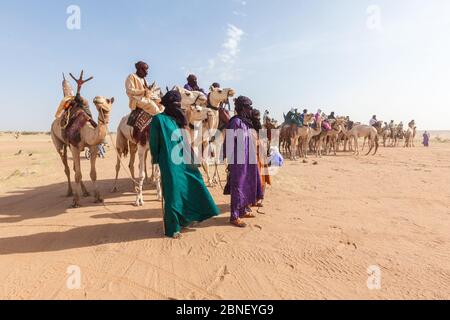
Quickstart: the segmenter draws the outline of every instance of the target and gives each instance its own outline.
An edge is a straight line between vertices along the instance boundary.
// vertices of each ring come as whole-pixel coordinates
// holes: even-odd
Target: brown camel
[[[296,160],[296,156],[299,139],[303,137],[308,137],[310,130],[309,124],[311,124],[314,118],[314,114],[307,114],[304,118],[304,124],[301,128],[296,124],[292,124],[288,125],[288,124],[282,126],[280,134],[280,152],[284,148],[285,151],[290,154],[291,160]]]
[[[330,123],[332,128],[331,131],[323,131],[319,134],[318,139],[316,150],[316,154],[319,158],[323,155],[323,151],[328,154],[333,150],[335,156],[337,153],[337,143],[339,134],[344,130],[345,126],[345,118],[339,118],[334,121]]]

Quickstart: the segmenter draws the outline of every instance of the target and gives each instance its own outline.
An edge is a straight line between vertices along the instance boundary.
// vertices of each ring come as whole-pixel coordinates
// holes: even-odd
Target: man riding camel
[[[187,79],[187,84],[183,88],[189,91],[196,91],[201,92],[206,95],[207,95],[204,90],[199,87],[197,82],[197,78],[195,75],[191,74],[192,75],[189,75]],[[217,83],[216,83],[214,84],[220,87],[221,86]]]
[[[164,111],[164,107],[159,105],[159,97],[152,96],[152,88],[150,88],[146,80],[148,73],[149,67],[147,63],[141,61],[135,64],[136,69],[136,73],[130,74],[126,80],[125,86],[127,94],[129,98],[129,106],[131,110],[141,109],[143,110],[152,116],[162,113]]]
[[[377,117],[375,114],[369,122],[369,125],[373,127],[374,126],[378,123]]]

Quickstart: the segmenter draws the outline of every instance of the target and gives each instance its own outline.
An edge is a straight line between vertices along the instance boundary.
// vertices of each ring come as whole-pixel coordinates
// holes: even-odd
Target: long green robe
[[[210,218],[218,215],[220,212],[204,182],[198,167],[177,159],[174,163],[172,159],[172,153],[179,155],[183,160],[183,148],[185,144],[184,140],[175,121],[169,116],[161,113],[152,120],[150,132],[150,146],[153,163],[159,165],[161,173],[161,179],[164,199],[165,203],[164,214],[165,232],[167,237],[172,237],[181,231],[181,228],[186,227],[195,222],[201,222]]]

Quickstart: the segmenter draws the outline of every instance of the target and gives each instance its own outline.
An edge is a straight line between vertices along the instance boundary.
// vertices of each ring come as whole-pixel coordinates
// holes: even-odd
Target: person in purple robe
[[[189,75],[187,79],[187,84],[183,88],[189,91],[196,91],[201,92],[206,95],[207,95],[203,89],[198,86],[197,78],[195,75],[191,74],[192,75]]]
[[[229,174],[227,183],[224,194],[231,195],[231,224],[242,228],[248,226],[242,219],[249,218],[256,218],[250,207],[264,197],[258,166],[256,148],[256,144],[252,120],[252,102],[249,98],[241,96],[235,100],[235,110],[237,115],[231,119],[227,127],[227,131],[224,146],[224,155],[229,164],[228,169]]]
[[[430,135],[426,130],[423,135],[423,144],[425,147],[429,147]]]

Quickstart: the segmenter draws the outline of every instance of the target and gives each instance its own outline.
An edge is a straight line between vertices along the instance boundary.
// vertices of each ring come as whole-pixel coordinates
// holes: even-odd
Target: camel
[[[379,138],[377,130],[373,126],[363,125],[355,125],[351,130],[346,133],[348,137],[354,141],[354,155],[360,155],[359,148],[358,138],[369,138],[369,143],[370,149],[367,155],[371,153],[375,146],[374,156],[377,152],[379,147]]]
[[[143,145],[133,139],[133,127],[128,125],[128,121],[131,114],[130,114],[122,118],[117,131],[116,146],[117,152],[116,175],[114,185],[112,192],[117,192],[118,190],[117,186],[118,178],[121,166],[121,159],[130,153],[129,169],[134,183],[137,184],[135,205],[139,207],[144,205],[143,190],[143,183],[145,178],[148,177],[146,167],[147,160],[150,148],[149,142]],[[207,100],[203,93],[199,92],[191,92],[180,87],[175,87],[172,89],[180,92],[182,99],[182,108],[187,109],[188,107],[197,103],[206,103]],[[155,183],[157,188],[157,197],[158,201],[162,201],[162,190],[159,181],[159,168],[156,166],[152,166],[152,179]],[[161,97],[162,93],[159,88],[154,88],[150,93],[152,99],[156,104]],[[137,153],[139,161],[139,177],[136,182],[134,165]]]
[[[387,126],[383,128],[382,125],[383,125],[383,121],[378,121],[372,126],[376,129],[379,136],[379,137],[383,137],[384,134],[386,130],[390,130],[389,129]],[[362,151],[364,151],[366,143],[368,138],[366,136],[364,139],[363,148],[362,146]]]
[[[405,143],[404,147],[407,148],[415,147],[414,144],[414,139],[416,135],[416,129],[415,122],[413,119],[408,125],[408,130],[406,131],[405,138]]]
[[[194,147],[201,146],[202,151],[201,164],[207,176],[207,185],[212,188],[220,182],[215,173],[212,178],[209,169],[211,159],[217,167],[220,155],[220,149],[223,139],[223,133],[219,130],[219,121],[220,123],[219,111],[220,105],[226,103],[229,99],[235,95],[235,90],[231,88],[223,88],[225,89],[211,87],[208,96],[206,106],[199,104],[193,105],[186,110],[186,115],[190,124],[191,134],[191,138],[194,144]]]
[[[333,148],[334,155],[337,155],[337,147],[339,134],[345,129],[345,118],[339,118],[334,121],[330,123],[332,128],[332,131],[322,131],[318,136],[316,151],[316,156],[321,158],[324,147],[326,153],[330,153]]]
[[[67,140],[62,137],[61,118],[56,118],[51,127],[51,134],[53,142],[57,151],[60,156],[65,169],[65,173],[68,181],[68,188],[67,197],[73,196],[73,202],[72,207],[76,208],[80,207],[80,194],[83,194],[85,197],[90,196],[82,181],[82,177],[80,159],[80,154],[87,146],[93,155],[97,153],[97,145],[103,142],[107,134],[107,127],[109,122],[110,114],[114,102],[114,98],[109,99],[102,97],[96,97],[93,101],[99,113],[98,118],[98,127],[94,128],[89,122],[80,130],[81,142],[76,146],[69,144]],[[95,203],[103,203],[102,199],[96,183],[97,179],[96,162],[97,157],[93,156],[90,160],[91,168],[90,176],[93,184],[94,191]],[[68,164],[67,149],[70,148],[73,157],[76,187],[73,191],[70,176],[70,169]],[[81,76],[80,80],[83,81]]]
[[[304,118],[304,125],[301,127],[294,123],[289,125],[286,124],[282,126],[280,133],[280,146],[279,148],[281,151],[284,146],[285,151],[290,154],[291,160],[296,161],[296,156],[297,150],[300,139],[304,139],[304,138],[309,136],[311,128],[309,126],[312,122],[315,114],[307,114]]]
[[[322,132],[322,119],[319,119],[319,120],[316,125],[316,128],[312,128],[311,126],[307,136],[303,137],[301,137],[299,143],[301,156],[305,158],[305,160],[308,156],[308,147],[310,146],[310,142],[313,141],[314,138],[319,136]]]

